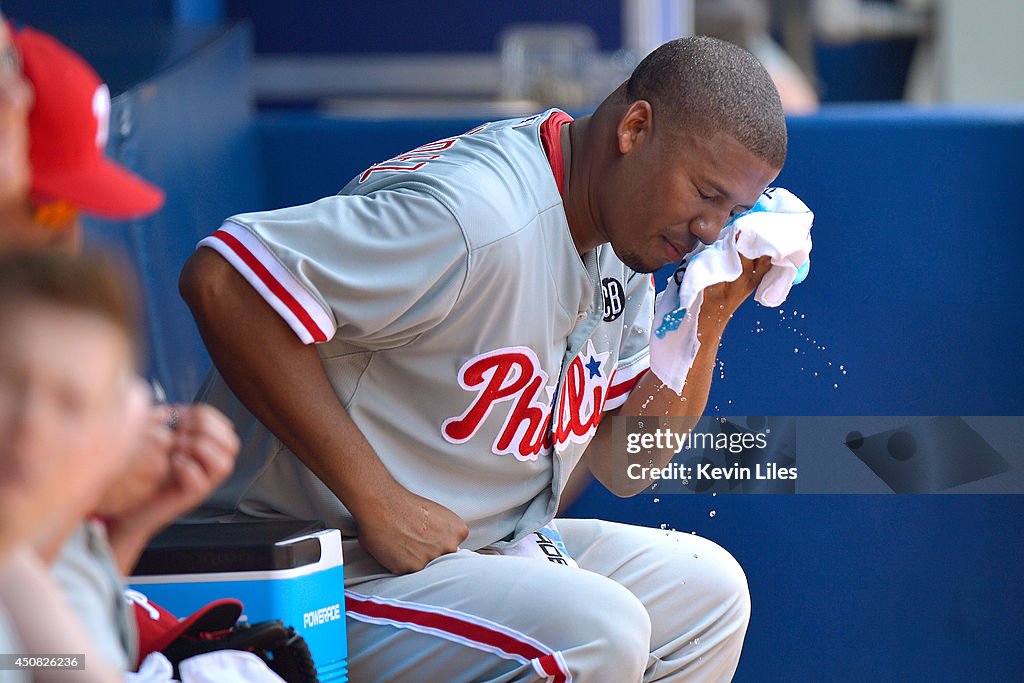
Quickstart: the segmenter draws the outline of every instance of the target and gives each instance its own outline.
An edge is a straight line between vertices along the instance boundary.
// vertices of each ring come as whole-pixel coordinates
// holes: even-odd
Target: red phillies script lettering
[[[450,149],[462,136],[455,136],[422,145],[408,152],[371,166],[360,175],[359,182],[365,182],[373,173],[384,172],[410,172],[418,170],[424,166],[430,161],[441,158],[445,155],[437,153]],[[480,132],[486,128],[486,123],[467,132],[464,136],[473,135]]]
[[[474,437],[495,408],[502,403],[511,403],[503,423],[492,444],[492,451],[499,455],[511,454],[520,460],[536,460],[540,454],[550,455],[552,446],[559,450],[569,443],[587,443],[599,425],[611,373],[601,367],[608,354],[596,354],[592,342],[588,342],[588,348],[573,359],[567,369],[555,403],[556,386],[547,386],[548,376],[543,370],[535,353],[527,347],[509,347],[485,353],[471,359],[460,368],[458,380],[462,388],[476,393],[476,397],[462,415],[446,420],[442,426],[442,436],[451,443],[463,443]],[[557,419],[552,419],[553,405],[557,407]]]

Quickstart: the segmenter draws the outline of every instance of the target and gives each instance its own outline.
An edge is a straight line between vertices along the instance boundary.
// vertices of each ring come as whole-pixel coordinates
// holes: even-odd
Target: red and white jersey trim
[[[612,410],[620,407],[624,404],[633,388],[639,380],[650,368],[649,354],[645,353],[641,358],[625,366],[619,366],[612,377],[607,391],[606,398],[603,408],[604,411]]]
[[[244,228],[228,220],[216,232],[200,241],[198,245],[214,249],[229,262],[288,324],[299,338],[306,344],[327,341],[335,335],[336,327],[332,315],[294,276],[285,269],[261,241]]]
[[[346,613],[349,618],[366,623],[403,628],[438,637],[506,659],[531,665],[537,673],[553,683],[572,683],[572,676],[561,652],[553,651],[532,637],[491,621],[447,608],[359,594],[346,589],[345,594]]]

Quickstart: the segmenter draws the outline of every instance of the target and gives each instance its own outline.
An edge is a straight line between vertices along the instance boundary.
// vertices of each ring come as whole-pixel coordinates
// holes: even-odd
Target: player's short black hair
[[[643,99],[651,103],[656,118],[664,112],[671,112],[681,130],[704,132],[722,131],[732,136],[756,156],[777,168],[781,168],[786,158],[787,138],[785,119],[778,91],[763,65],[749,52],[731,43],[707,36],[696,36],[671,41],[654,50],[636,67],[628,81],[618,91],[629,102]]]

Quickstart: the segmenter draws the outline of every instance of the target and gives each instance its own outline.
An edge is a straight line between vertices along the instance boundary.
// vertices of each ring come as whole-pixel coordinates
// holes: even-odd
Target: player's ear
[[[652,121],[652,106],[647,100],[637,100],[629,105],[621,117],[618,124],[616,134],[617,147],[621,154],[626,154],[633,150],[638,144],[643,144],[650,133]]]

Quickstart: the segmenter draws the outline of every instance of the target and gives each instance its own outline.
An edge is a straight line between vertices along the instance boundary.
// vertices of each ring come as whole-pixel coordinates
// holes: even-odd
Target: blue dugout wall
[[[779,184],[791,188],[816,211],[811,274],[778,312],[748,304],[730,326],[721,352],[725,377],[716,379],[710,404],[726,415],[1024,415],[1024,369],[1018,348],[1024,335],[1020,258],[1024,229],[1014,201],[1024,182],[1024,108],[989,110],[922,110],[888,106],[836,109],[790,122],[791,152]],[[571,512],[699,532],[730,548],[747,570],[755,607],[738,681],[1010,681],[1024,677],[1021,559],[1024,555],[1024,498],[1014,495],[792,495],[672,496],[619,500],[591,487]],[[466,130],[478,119],[403,121],[327,120],[306,113],[253,117],[246,99],[248,33],[238,28],[208,35],[188,59],[175,62],[115,99],[115,121],[125,121],[111,141],[111,151],[167,188],[168,205],[157,217],[137,224],[90,224],[90,237],[119,241],[132,250],[143,272],[153,334],[151,371],[180,399],[189,396],[208,365],[193,325],[176,295],[175,275],[197,241],[233,212],[310,201],[335,191],[364,166],[430,140]]]

